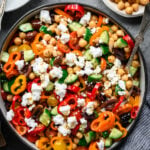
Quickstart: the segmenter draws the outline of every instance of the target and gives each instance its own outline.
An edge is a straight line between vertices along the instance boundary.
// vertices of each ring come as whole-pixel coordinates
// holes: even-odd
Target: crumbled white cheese
[[[34,109],[36,105],[34,104],[33,104],[28,108],[30,112],[31,111]]]
[[[123,96],[121,95],[126,95],[126,92],[124,91],[118,91],[118,95]]]
[[[98,142],[97,141],[97,145],[99,150],[104,150],[104,142],[105,141],[101,140]]]
[[[95,59],[96,58],[102,56],[102,49],[99,47],[90,46],[90,50],[89,51],[92,55]]]
[[[33,83],[31,89],[32,93],[32,97],[34,101],[39,101],[41,96],[42,88],[41,86],[35,83]]]
[[[51,71],[50,72],[50,76],[53,78],[58,78],[58,79],[62,78],[63,72],[61,67],[53,67]]]
[[[80,120],[81,126],[83,129],[87,128],[87,120],[85,118],[81,118]]]
[[[28,127],[32,128],[27,131],[30,132],[34,130],[38,125],[35,121],[34,119],[30,118],[25,118],[25,121]]]
[[[55,125],[63,125],[64,123],[64,117],[61,115],[59,114],[55,116],[54,115],[53,120]]]
[[[15,114],[14,113],[12,109],[11,109],[7,112],[6,117],[8,121],[12,121],[13,118]]]
[[[72,21],[69,17],[67,20],[68,23],[72,23]]]
[[[107,81],[105,82],[104,83],[104,89],[106,90],[110,88],[111,86],[111,82]]]
[[[60,84],[57,82],[55,82],[55,91],[56,95],[57,95],[61,98],[58,100],[62,101],[66,93],[67,85],[65,84]]]
[[[68,116],[70,113],[70,106],[68,105],[63,106],[59,107],[59,110],[63,115]]]
[[[68,29],[64,24],[60,23],[57,27],[61,32],[67,32],[68,30]]]
[[[64,44],[68,43],[70,39],[70,34],[64,33],[63,33],[60,38],[61,42]]]
[[[64,136],[66,136],[70,134],[71,132],[71,131],[68,127],[66,123],[64,124],[63,125],[58,127],[58,132],[62,134]]]
[[[92,28],[91,31],[92,35],[93,34],[96,32],[96,28]]]
[[[94,102],[89,102],[85,108],[85,112],[89,115],[92,115],[94,111]]]
[[[23,68],[25,64],[24,60],[19,60],[15,62],[15,66],[16,65],[18,70],[21,71]]]
[[[85,58],[81,56],[80,57],[79,55],[78,60],[75,61],[76,66],[80,66],[78,67],[83,68],[85,64]]]
[[[109,18],[105,18],[104,20],[106,25],[107,24],[109,23]]]
[[[66,64],[71,67],[74,65],[77,60],[77,58],[75,54],[73,53],[67,53],[66,56],[65,61],[66,59]]]
[[[40,13],[40,21],[46,23],[51,24],[51,20],[50,13],[48,10],[41,10]]]
[[[81,96],[86,97],[87,97],[86,93],[82,92],[81,91]]]
[[[89,22],[91,18],[91,12],[87,12],[80,20],[80,24],[87,26],[85,25],[89,24]]]
[[[43,39],[43,40],[40,41],[43,43],[46,47],[47,45],[47,41]]]
[[[60,39],[60,36],[58,35],[54,37],[58,40]]]
[[[85,99],[83,98],[78,98],[77,103],[78,108],[79,107],[83,107],[85,104]]]
[[[46,88],[48,85],[50,81],[49,78],[49,74],[48,73],[44,73],[46,74],[42,74],[40,77],[41,81],[41,86],[42,88]]]
[[[101,70],[100,66],[97,66],[95,70],[93,72],[94,74],[98,74],[102,71]]]
[[[119,80],[118,83],[119,87],[123,90],[126,90],[126,86],[124,81],[123,80]]]
[[[21,105],[24,106],[25,106],[33,104],[33,100],[32,95],[31,93],[26,93],[22,96],[22,100]]]
[[[36,58],[34,63],[32,64],[33,70],[33,72],[37,74],[37,75],[41,75],[42,73],[46,73],[48,68],[48,64],[45,63],[41,57],[37,58]]]
[[[114,65],[116,68],[120,68],[121,66],[121,61],[120,60],[116,58],[114,64]]]
[[[68,127],[71,129],[74,129],[78,123],[76,117],[74,116],[70,117],[68,117],[67,120]]]
[[[91,62],[92,61],[86,61],[85,66],[84,70],[85,69],[84,71],[86,75],[91,75],[93,72],[92,68],[93,66]]]

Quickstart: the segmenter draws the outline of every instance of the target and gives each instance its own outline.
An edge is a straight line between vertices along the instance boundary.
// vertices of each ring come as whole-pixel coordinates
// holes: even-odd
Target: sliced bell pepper
[[[76,135],[76,134],[78,131],[80,127],[80,124],[76,125],[76,126],[73,130],[72,128],[72,133],[71,131],[72,135]]]
[[[115,123],[115,127],[116,125],[123,134],[121,137],[122,138],[117,139],[120,140],[125,137],[126,137],[128,130],[127,132],[126,128],[122,127],[122,126],[118,121],[116,122]]]
[[[27,134],[26,137],[30,142],[35,143],[38,139],[39,137],[36,135]]]
[[[93,45],[95,40],[96,40],[96,38],[100,37],[101,33],[106,30],[107,31],[109,31],[109,27],[108,26],[104,26],[101,28],[94,34],[92,36],[90,39],[89,44],[92,45]]]
[[[77,33],[78,32],[74,31],[72,33],[71,31],[70,38],[69,44],[68,42],[70,48],[74,50],[76,49],[80,49],[80,46],[78,44],[79,38],[78,40]]]
[[[139,106],[134,106],[131,111],[131,118],[134,119],[136,118],[139,110]]]
[[[96,142],[92,142],[89,147],[89,150],[98,150],[97,143]]]
[[[21,135],[22,136],[26,134],[28,129],[27,128],[26,126],[16,126],[16,129],[20,136]]]
[[[50,142],[49,138],[45,137],[39,137],[41,138],[37,140],[35,144],[36,144],[37,148],[41,150],[46,150],[51,149],[51,147],[49,143],[50,143]]]
[[[50,124],[51,129],[57,131],[57,127],[56,129],[54,122],[52,121]]]
[[[68,4],[67,6],[66,4],[64,11],[71,16],[73,16],[73,18],[78,19],[80,19],[84,14],[84,9],[81,5],[77,4]]]
[[[70,49],[67,45],[63,44],[60,40],[58,41],[57,42],[57,46],[58,50],[64,53],[69,53],[70,51]]]
[[[134,43],[130,36],[129,35],[125,35],[123,38],[128,44],[132,50],[134,47]]]
[[[60,9],[57,8],[55,9],[54,10],[55,13],[63,16],[72,20],[73,20],[73,17],[68,14]]]
[[[107,61],[103,58],[101,56],[101,66],[100,64],[101,68],[101,71],[104,71],[106,69],[107,65]]]
[[[132,105],[128,103],[120,107],[116,110],[116,114],[119,116],[122,114],[126,113],[131,111],[132,107]]]
[[[79,80],[82,85],[82,88],[80,88],[80,92],[85,90],[86,88],[85,80],[80,76],[79,75]]]
[[[79,56],[82,56],[82,52],[79,50],[73,50],[72,53],[74,53]]]
[[[15,107],[16,101],[20,102],[19,103],[23,100],[21,100],[21,96],[17,95],[13,97],[12,102],[12,108],[14,112],[16,108]]]
[[[15,80],[13,85],[11,87],[11,92],[12,94],[17,95],[25,91],[27,83],[26,80],[26,76],[24,75],[19,75]]]
[[[71,112],[69,116],[75,116],[78,122],[79,122],[82,117],[81,112],[81,110],[77,109],[72,111]]]
[[[67,91],[68,90],[74,93],[78,93],[80,91],[80,87],[74,85],[70,85],[67,87]]]
[[[30,135],[36,135],[41,132],[43,132],[46,128],[46,126],[42,124],[39,124],[34,130],[30,132]]]
[[[99,16],[99,21],[98,19],[97,27],[100,27],[102,25],[103,21],[103,17],[101,16]]]

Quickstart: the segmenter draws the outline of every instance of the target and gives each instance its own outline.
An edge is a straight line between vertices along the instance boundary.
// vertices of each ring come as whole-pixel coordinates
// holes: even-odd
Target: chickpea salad
[[[110,19],[92,12],[85,10],[83,6],[76,4],[70,4],[61,9],[57,8],[50,10],[41,10],[39,14],[19,26],[7,49],[1,53],[0,59],[1,63],[0,69],[1,95],[7,110],[7,119],[21,136],[25,137],[29,141],[35,144],[38,149],[43,150],[102,150],[107,149],[117,142],[125,138],[128,133],[128,127],[137,116],[139,110],[140,98],[140,90],[139,86],[140,72],[140,64],[139,57],[136,53],[129,72],[126,71],[125,66],[130,56],[134,43],[130,36],[123,31],[119,26],[113,23]],[[133,92],[130,94],[131,88]]]

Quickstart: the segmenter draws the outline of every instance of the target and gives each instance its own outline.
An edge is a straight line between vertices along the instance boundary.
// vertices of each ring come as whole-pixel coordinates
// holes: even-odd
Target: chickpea
[[[73,143],[72,148],[74,150],[77,148],[77,144]]]
[[[110,37],[109,44],[109,50],[111,53],[114,46],[114,40],[111,38]]]
[[[117,30],[117,33],[116,31],[117,36],[121,37],[124,36],[124,32],[121,30]]]
[[[43,53],[43,56],[46,57],[50,57],[51,55],[51,51],[48,50],[50,49],[45,49]]]
[[[7,95],[7,101],[12,102],[13,98],[13,95],[9,95],[11,94]]]
[[[130,5],[130,3],[129,2],[125,2],[125,8],[129,7]]]
[[[23,44],[29,44],[29,41],[28,41],[24,39],[23,40]]]
[[[125,47],[124,50],[126,53],[132,52],[131,51],[130,47]]]
[[[31,72],[29,75],[29,79],[32,80],[36,77],[35,74],[36,73]]]
[[[138,59],[138,54],[135,54],[133,59],[136,60]]]
[[[83,48],[84,47],[87,45],[87,41],[82,38],[79,40],[79,46]]]
[[[120,70],[119,68],[117,73],[121,76],[126,73],[125,72],[121,67]]]
[[[139,4],[138,3],[134,3],[132,6],[132,7],[135,12],[139,10]]]
[[[82,69],[78,66],[77,66],[73,68],[74,72],[76,73],[76,72],[81,70]]]
[[[133,8],[131,7],[127,7],[125,10],[126,13],[130,15],[133,13]]]
[[[63,53],[61,51],[57,51],[57,55],[59,56],[63,56]]]
[[[78,138],[74,138],[73,140],[75,144],[78,144],[79,143],[79,139]]]
[[[80,132],[77,132],[76,136],[79,140],[80,139],[83,137],[83,134]]]
[[[53,50],[52,54],[55,58],[57,55],[57,51],[55,50]]]
[[[61,31],[60,30],[56,28],[55,31],[56,34],[60,36],[61,35]]]
[[[99,103],[97,102],[99,101],[95,101],[94,104],[94,108],[96,109],[97,108]]]
[[[135,60],[132,61],[132,66],[136,68],[140,66],[140,65],[139,61]]]
[[[45,41],[49,41],[51,38],[52,37],[48,34],[44,34],[43,38]]]
[[[67,21],[63,21],[65,20],[61,21],[61,25],[62,24],[66,26],[68,25]]]
[[[51,38],[50,43],[51,44],[54,46],[55,46],[57,42],[55,38]]]
[[[114,63],[115,59],[115,56],[111,55],[109,57],[108,55],[108,60],[110,63]]]
[[[110,96],[112,95],[112,89],[110,88],[104,91],[105,95],[109,97]]]
[[[121,77],[121,78],[123,81],[127,81],[128,79],[128,75],[126,74]]]
[[[118,28],[116,25],[112,25],[114,26],[111,26],[112,31],[115,32],[119,29]]]
[[[78,81],[73,84],[76,86],[80,86],[80,82]]]
[[[89,23],[89,27],[92,28],[96,27],[97,26],[96,21],[91,20]]]
[[[126,81],[126,87],[127,89],[131,89],[133,85],[132,81],[131,80],[127,80],[129,81]]]
[[[49,30],[53,32],[54,33],[57,26],[58,25],[54,24],[50,26],[49,25],[48,30]]]
[[[91,20],[96,21],[98,21],[98,17],[96,15],[92,15]]]
[[[142,5],[146,5],[149,1],[150,0],[140,0],[140,4]]]
[[[113,34],[111,38],[113,38],[114,42],[115,41],[118,39],[118,35],[117,34]]]
[[[21,39],[25,39],[26,37],[26,33],[22,32],[21,33],[20,31],[19,36]]]
[[[121,1],[119,2],[117,7],[119,8],[117,9],[123,10],[125,7],[125,5],[123,1]]]
[[[108,79],[105,77],[106,76],[102,77],[102,81],[104,82]]]
[[[61,20],[61,16],[59,15],[55,15],[54,18],[55,22],[59,23]]]
[[[82,37],[84,35],[86,30],[85,31],[85,27],[82,27],[78,29],[77,32],[78,37]]]
[[[67,68],[67,72],[70,74],[73,74],[74,72],[72,68]]]
[[[16,37],[14,40],[15,45],[21,45],[22,41],[20,37]]]

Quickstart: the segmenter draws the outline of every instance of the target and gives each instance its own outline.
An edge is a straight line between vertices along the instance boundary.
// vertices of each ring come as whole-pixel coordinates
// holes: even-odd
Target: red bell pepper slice
[[[76,19],[80,19],[84,14],[84,9],[81,5],[75,4],[69,4],[68,6],[67,4],[64,10],[65,12],[72,16]]]
[[[133,49],[135,44],[134,43],[130,36],[128,35],[126,35],[122,38],[127,42],[131,49]]]
[[[26,126],[16,126],[16,129],[19,134],[23,136],[24,135],[27,133],[28,129]]]
[[[70,85],[66,88],[70,91],[76,93],[78,93],[80,89],[81,88],[74,85]]]
[[[47,127],[42,124],[39,124],[34,130],[30,132],[30,135],[36,135],[41,132],[43,132],[46,128]]]
[[[138,106],[134,106],[131,111],[131,118],[134,119],[136,118],[139,110],[139,107]]]
[[[12,108],[14,112],[15,110],[15,105],[16,101],[21,102],[21,96],[17,95],[13,97],[12,104]]]
[[[27,134],[26,137],[30,142],[34,143],[38,140],[39,136],[35,135]]]
[[[122,95],[119,99],[119,101],[115,106],[112,111],[114,114],[116,111],[119,107],[123,101],[125,97],[123,96]]]
[[[67,45],[63,44],[60,40],[58,41],[57,42],[57,46],[58,50],[64,53],[69,53],[70,51],[70,49]]]
[[[1,95],[3,100],[7,100],[7,94],[2,88],[1,90]]]
[[[69,43],[68,43],[70,48],[74,50],[76,50],[80,49],[80,45],[79,47],[78,42],[77,32],[75,31],[73,31],[70,35],[70,39]]]
[[[80,127],[80,124],[78,124],[73,130],[72,128],[72,133],[71,131],[72,135],[76,135],[76,134],[78,131]]]
[[[31,88],[33,83],[38,83],[36,84],[40,85],[40,78],[35,78],[34,80],[29,82],[27,85],[27,91],[30,92],[31,92]]]
[[[77,110],[72,111],[70,115],[68,116],[75,116],[78,122],[79,122],[82,117],[81,112],[79,109],[75,109]]]

